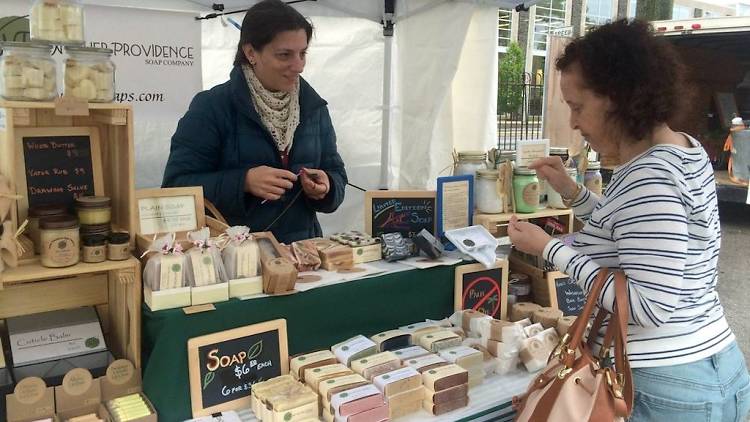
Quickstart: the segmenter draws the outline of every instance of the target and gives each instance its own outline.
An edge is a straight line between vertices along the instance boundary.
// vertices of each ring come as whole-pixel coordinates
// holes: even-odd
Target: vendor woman
[[[171,148],[162,183],[163,187],[202,186],[205,197],[215,205],[231,225],[248,225],[252,231],[272,231],[279,241],[286,243],[322,235],[316,212],[333,213],[343,201],[347,177],[343,162],[337,151],[335,133],[326,103],[300,75],[305,67],[307,48],[314,28],[297,10],[279,0],[264,0],[249,9],[243,21],[238,49],[229,81],[196,95],[186,113],[181,119],[171,141]]]

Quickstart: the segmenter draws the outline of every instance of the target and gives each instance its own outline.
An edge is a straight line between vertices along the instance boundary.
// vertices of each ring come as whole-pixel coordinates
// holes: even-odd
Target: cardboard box
[[[14,386],[13,379],[10,372],[8,368],[0,368],[0,419],[2,419],[6,413],[6,401],[5,399],[6,395],[12,394]],[[0,355],[1,353],[1,347],[0,349]]]
[[[90,371],[94,377],[103,376],[108,365],[115,360],[113,356],[109,351],[104,351],[85,355],[61,359],[53,361],[11,368],[13,375],[16,380],[21,380],[27,377],[37,377],[41,378],[49,385],[60,385],[65,375],[74,368],[84,368]]]
[[[100,382],[98,378],[94,378],[88,370],[81,368],[75,368],[67,373],[63,379],[62,385],[54,387],[56,411],[58,417],[64,420],[98,412],[102,398],[101,393]]]
[[[257,276],[231,280],[229,280],[229,298],[237,298],[259,294],[263,293],[263,283],[262,276]]]
[[[56,360],[107,350],[104,338],[97,314],[93,307],[84,307],[75,309],[55,311],[9,318],[6,321],[10,342],[13,363],[15,367]]]
[[[185,287],[174,289],[168,289],[157,291],[152,291],[149,287],[144,285],[144,302],[146,303],[150,310],[155,311],[191,306],[192,300],[191,291],[191,287]]]
[[[47,387],[42,378],[31,377],[23,380],[17,384],[12,394],[6,396],[5,400],[7,404],[7,418],[8,422],[32,422],[40,419],[55,418],[55,410],[54,391],[52,387]]]
[[[142,380],[140,371],[135,369],[133,365],[129,360],[121,359],[112,363],[107,370],[105,376],[99,379],[101,385],[102,401],[101,409],[106,413],[108,413],[106,406],[108,401],[133,394],[140,394],[143,399],[151,411],[150,415],[129,421],[130,422],[158,422],[158,415],[156,409],[150,401],[142,392]],[[115,420],[110,415],[110,420]]]

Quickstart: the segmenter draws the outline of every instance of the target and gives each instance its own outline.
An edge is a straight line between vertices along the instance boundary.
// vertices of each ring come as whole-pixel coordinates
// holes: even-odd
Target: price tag
[[[89,114],[88,102],[86,100],[74,97],[58,97],[54,100],[55,108],[55,114],[59,116],[88,116]]]

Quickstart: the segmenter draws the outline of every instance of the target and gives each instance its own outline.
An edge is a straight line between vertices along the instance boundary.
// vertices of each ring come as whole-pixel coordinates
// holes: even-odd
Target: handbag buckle
[[[565,367],[561,368],[557,375],[558,379],[562,380],[568,375],[572,372],[572,368]]]
[[[620,399],[624,398],[623,392],[624,378],[623,374],[617,374],[615,379],[612,378],[612,373],[611,369],[606,368],[605,371],[605,375],[607,383],[612,390],[615,398]]]
[[[570,337],[567,332],[560,340],[557,345],[553,350],[552,356],[556,358],[560,358],[563,353],[572,353],[572,351],[567,347]]]

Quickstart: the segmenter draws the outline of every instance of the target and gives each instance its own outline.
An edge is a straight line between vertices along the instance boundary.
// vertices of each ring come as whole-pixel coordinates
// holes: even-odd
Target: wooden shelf
[[[23,101],[16,101],[0,100],[0,107],[7,108],[23,108],[46,109],[55,109],[55,103],[50,101],[45,102]],[[132,106],[127,103],[88,103],[88,107],[90,110],[103,109],[116,109],[129,110]]]
[[[6,268],[0,275],[0,290],[7,284],[11,284],[73,276],[78,275],[119,270],[132,268],[135,262],[138,262],[136,258],[132,257],[127,260],[119,261],[107,261],[100,263],[79,263],[70,267],[58,268],[51,268],[45,267],[37,262],[19,265],[17,268]]]
[[[557,209],[547,208],[534,213],[520,213],[482,214],[474,214],[473,220],[475,224],[484,226],[491,233],[496,236],[504,236],[508,233],[505,229],[506,224],[514,214],[521,220],[530,220],[549,217],[565,217],[562,222],[567,225],[568,233],[572,232],[574,224],[574,215],[572,209]]]

